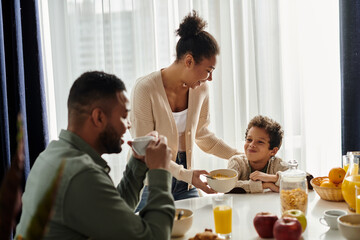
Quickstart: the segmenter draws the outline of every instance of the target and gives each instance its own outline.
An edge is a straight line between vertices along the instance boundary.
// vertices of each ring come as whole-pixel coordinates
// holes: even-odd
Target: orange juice
[[[223,206],[218,206],[213,209],[214,213],[215,228],[215,232],[221,234],[227,234],[231,233],[232,229],[232,210],[230,206],[226,206],[222,205]]]
[[[347,164],[343,166],[343,168],[345,171],[346,173],[348,171],[349,165],[350,164]]]
[[[350,210],[355,211],[356,207],[355,196],[355,185],[359,186],[360,188],[360,175],[352,175],[354,176],[349,176],[344,179],[342,185],[342,193],[344,198],[350,209]]]
[[[360,195],[357,195],[356,198],[356,213],[359,214],[360,214]]]
[[[353,168],[351,172],[351,175],[358,175],[359,173],[359,165],[356,163],[354,163],[353,166]]]

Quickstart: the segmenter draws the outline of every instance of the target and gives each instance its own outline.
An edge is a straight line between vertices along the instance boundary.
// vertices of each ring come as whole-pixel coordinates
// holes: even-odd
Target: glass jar
[[[355,186],[359,186],[360,188],[360,173],[359,168],[360,156],[360,152],[349,152],[348,151],[347,156],[349,159],[349,167],[344,178],[342,185],[342,194],[346,203],[347,203],[350,210],[354,212],[355,212],[356,208],[355,195]]]
[[[287,210],[296,209],[303,211],[306,215],[308,199],[308,189],[306,176],[306,172],[301,170],[297,169],[298,164],[296,160],[293,160],[288,162],[290,167],[286,172],[281,173],[280,178],[281,176],[280,183],[280,191],[281,211],[282,213]]]

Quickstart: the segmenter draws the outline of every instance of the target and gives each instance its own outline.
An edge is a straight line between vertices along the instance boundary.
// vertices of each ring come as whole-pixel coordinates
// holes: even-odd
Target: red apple
[[[253,220],[253,223],[256,230],[258,234],[261,238],[273,238],[273,227],[278,218],[277,216],[271,213],[267,212],[259,212],[261,213],[257,213]]]
[[[307,224],[307,220],[305,214],[300,210],[294,209],[290,209],[292,210],[288,210],[283,213],[282,217],[292,217],[297,218],[297,219],[300,223],[302,227],[302,232],[304,232],[306,228]]]
[[[302,228],[300,223],[296,218],[288,217],[282,217],[275,222],[273,230],[273,233],[276,240],[296,240],[300,239],[302,232]]]

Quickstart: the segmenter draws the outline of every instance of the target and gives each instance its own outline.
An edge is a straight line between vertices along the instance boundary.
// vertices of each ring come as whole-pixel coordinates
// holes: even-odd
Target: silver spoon
[[[209,175],[204,175],[206,178],[215,179],[215,178]]]
[[[177,221],[178,219],[179,221],[184,214],[184,211],[182,210],[180,211],[179,212],[177,217]]]

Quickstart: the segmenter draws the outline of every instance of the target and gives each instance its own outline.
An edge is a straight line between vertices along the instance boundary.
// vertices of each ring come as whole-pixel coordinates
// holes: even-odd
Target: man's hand
[[[264,182],[270,182],[275,183],[277,181],[278,177],[277,175],[268,174],[258,171],[254,171],[254,172],[250,174],[250,179],[254,181],[259,181],[257,180]]]
[[[133,143],[132,141],[128,141],[127,143],[132,149],[132,153],[135,158],[139,160],[140,160],[145,163],[145,156],[141,156],[136,153],[132,147],[132,143]],[[158,133],[157,131],[153,131],[149,133],[144,136],[154,136],[156,141],[157,139],[158,141]]]
[[[159,136],[158,140],[152,140],[149,144],[146,150],[145,161],[146,164],[149,169],[162,169],[169,170],[170,160],[171,162],[172,156],[171,149],[168,147],[167,142],[167,138],[164,136]]]
[[[203,182],[200,178],[200,175],[204,174],[209,175],[209,173],[207,171],[203,170],[193,170],[192,185],[196,186],[195,187],[200,189],[206,193],[210,194],[213,193],[217,193],[213,189],[208,186],[207,182]]]

